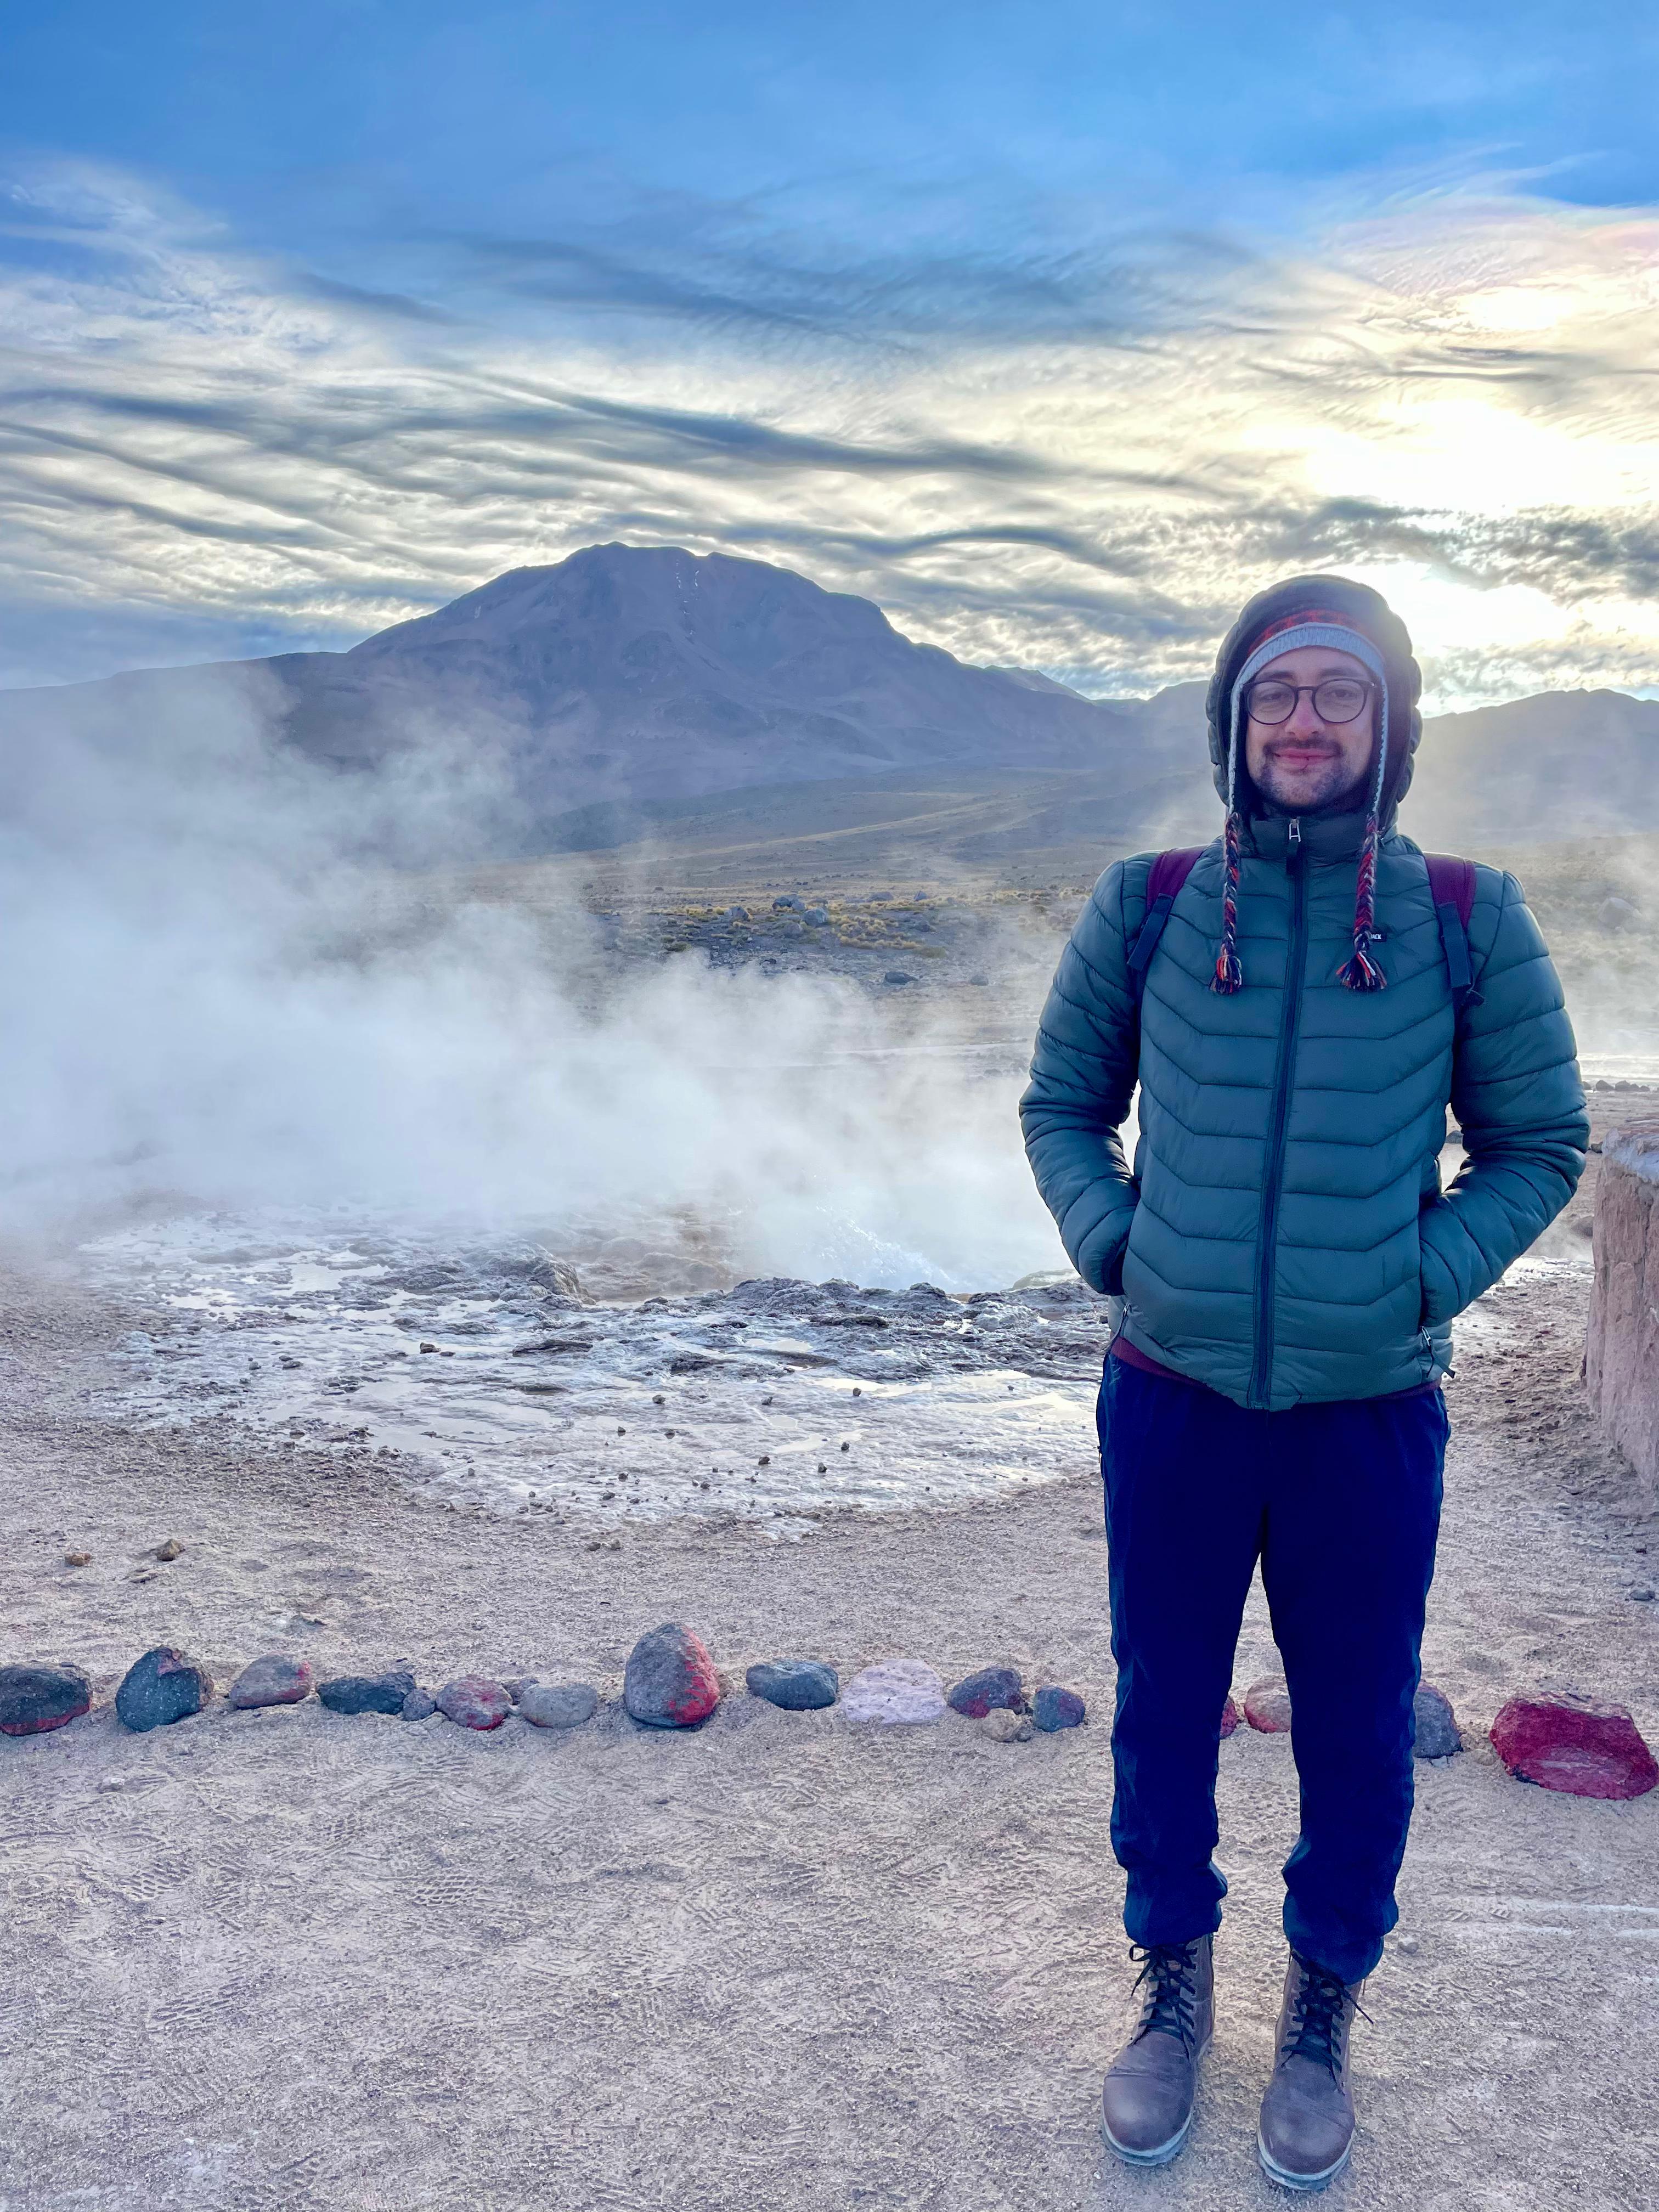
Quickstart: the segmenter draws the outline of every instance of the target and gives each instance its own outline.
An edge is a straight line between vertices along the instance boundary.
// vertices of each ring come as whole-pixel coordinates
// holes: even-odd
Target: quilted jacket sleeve
[[[1481,1004],[1467,1010],[1460,1027],[1450,1101],[1463,1135],[1465,1160],[1449,1191],[1425,1209],[1419,1218],[1425,1322],[1431,1326],[1449,1321],[1489,1288],[1570,1200],[1583,1169],[1589,1132],[1574,1040],[1557,973],[1516,878],[1482,868],[1469,931]]]
[[[1118,1133],[1129,1111],[1138,1073],[1139,1011],[1127,968],[1127,946],[1144,913],[1147,857],[1138,860],[1114,864],[1098,881],[1063,954],[1042,1015],[1029,1085],[1019,1105],[1025,1146],[1041,1194],[1055,1218],[1065,1249],[1081,1277],[1098,1291],[1120,1292],[1123,1255],[1139,1193]]]

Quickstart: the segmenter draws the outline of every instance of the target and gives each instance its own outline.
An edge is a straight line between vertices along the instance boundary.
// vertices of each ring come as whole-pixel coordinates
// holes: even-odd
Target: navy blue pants
[[[1135,1943],[1181,1943],[1217,1929],[1227,1883],[1214,1863],[1218,1731],[1248,1590],[1258,1559],[1292,1704],[1292,1745],[1300,1784],[1301,1833],[1285,1866],[1284,1929],[1293,1949],[1350,1983],[1370,1972],[1398,1917],[1393,1894],[1413,1808],[1413,1711],[1426,1597],[1432,1575],[1448,1423],[1442,1394],[1310,1405],[1273,1413],[1246,1410],[1219,1394],[1108,1358],[1099,1401],[1114,1655],[1118,1666],[1112,1842],[1128,1878],[1124,1923]]]

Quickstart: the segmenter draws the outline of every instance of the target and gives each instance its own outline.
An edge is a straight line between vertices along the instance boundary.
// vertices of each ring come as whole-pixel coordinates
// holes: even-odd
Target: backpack
[[[1425,854],[1425,864],[1456,1014],[1482,1001],[1474,982],[1468,932],[1476,885],[1474,864],[1468,860],[1443,854]],[[1146,978],[1174,903],[1204,848],[1179,848],[1157,854],[1147,880],[1146,915],[1128,951],[1127,963],[1137,1006],[1144,994]]]

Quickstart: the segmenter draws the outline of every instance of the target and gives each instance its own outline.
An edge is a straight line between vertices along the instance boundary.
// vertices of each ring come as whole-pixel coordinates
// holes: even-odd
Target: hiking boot
[[[1292,1952],[1277,2033],[1275,2067],[1260,2110],[1259,2154],[1262,2168],[1271,2179],[1290,2191],[1322,2191],[1348,2162],[1356,2118],[1347,2081],[1348,2032],[1364,1982],[1351,1985]]]
[[[1211,2039],[1213,2026],[1212,1936],[1206,1935],[1185,1944],[1132,1947],[1130,1957],[1142,1966],[1135,1987],[1140,1992],[1141,2009],[1136,2028],[1106,2075],[1103,2092],[1103,2125],[1108,2143],[1121,2161],[1137,2166],[1158,2166],[1174,2160],[1185,2143],[1192,2123],[1200,2062]]]

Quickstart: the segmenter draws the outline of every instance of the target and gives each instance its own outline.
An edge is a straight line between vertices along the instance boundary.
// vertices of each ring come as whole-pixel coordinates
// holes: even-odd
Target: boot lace
[[[1292,2057],[1305,2057],[1326,2067],[1334,2079],[1340,2078],[1346,2027],[1352,2014],[1368,2019],[1340,1977],[1298,1958],[1299,1984],[1293,1997],[1281,2063]]]
[[[1141,1966],[1133,1989],[1143,1992],[1141,2014],[1133,2040],[1156,2032],[1174,2036],[1190,2050],[1196,2043],[1198,1948],[1197,1944],[1131,1946],[1130,1960]]]

